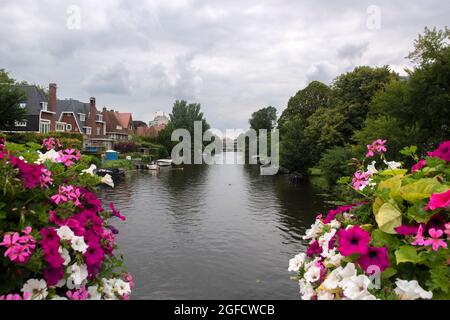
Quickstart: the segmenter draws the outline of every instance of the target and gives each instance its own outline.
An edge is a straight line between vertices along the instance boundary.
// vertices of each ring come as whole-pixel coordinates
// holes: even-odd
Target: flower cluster
[[[437,151],[430,153],[426,163],[434,163],[435,167],[415,166],[410,174],[397,162],[382,160],[387,169],[378,171],[375,161],[365,170],[360,168],[354,177],[351,186],[365,199],[352,205],[342,206],[329,211],[324,219],[322,214],[318,215],[314,224],[307,230],[303,239],[309,241],[307,249],[290,260],[288,272],[296,272],[300,287],[301,298],[305,300],[354,300],[399,299],[407,300],[441,298],[450,297],[448,243],[450,239],[450,188],[446,156],[448,143],[444,141]],[[384,154],[387,150],[385,140],[378,140],[368,146],[369,156],[376,154]],[[429,159],[439,158],[437,162]]]
[[[59,139],[56,139],[52,137],[46,139],[44,139],[42,145],[46,150],[55,150],[62,147],[62,145]]]
[[[95,186],[104,181],[88,169],[70,167],[75,161],[79,161],[81,156],[79,151],[68,149],[58,152],[53,148],[62,147],[56,139],[51,138],[44,141],[45,153],[39,152],[26,160],[9,152],[4,140],[0,140],[0,170],[3,174],[0,178],[12,184],[10,188],[1,189],[0,209],[11,212],[19,211],[12,205],[22,203],[20,214],[12,214],[0,221],[0,234],[3,240],[0,244],[0,263],[6,266],[7,277],[13,278],[20,274],[18,286],[14,289],[0,283],[0,300],[58,299],[57,300],[117,299],[128,300],[134,285],[132,277],[124,268],[121,258],[115,255],[117,230],[107,222],[110,218],[117,217],[124,222],[125,218],[111,203],[111,212],[105,210],[100,199],[95,194]],[[0,188],[8,183],[0,183]],[[60,174],[52,175],[55,171]],[[14,197],[14,201],[7,200]]]

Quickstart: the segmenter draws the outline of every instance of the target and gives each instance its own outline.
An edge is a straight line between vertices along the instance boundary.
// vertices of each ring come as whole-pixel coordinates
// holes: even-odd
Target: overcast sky
[[[170,111],[175,98],[201,103],[208,121],[215,129],[247,128],[251,113],[264,106],[273,105],[281,112],[286,106],[288,99],[313,79],[329,83],[339,74],[362,64],[375,66],[388,65],[400,73],[409,64],[405,57],[411,49],[413,41],[425,26],[444,27],[450,18],[450,2],[446,0],[353,1],[345,0],[310,1],[290,0],[273,1],[213,0],[204,1],[186,0],[149,0],[145,1],[105,0],[66,1],[62,0],[0,0],[0,68],[8,69],[15,79],[46,85],[52,81],[58,84],[58,97],[88,101],[90,96],[95,96],[99,107],[106,106],[117,110],[133,112],[134,119],[148,121],[156,111]],[[77,11],[69,10],[71,5],[76,5],[82,15],[77,25]],[[376,19],[379,8],[381,19]]]

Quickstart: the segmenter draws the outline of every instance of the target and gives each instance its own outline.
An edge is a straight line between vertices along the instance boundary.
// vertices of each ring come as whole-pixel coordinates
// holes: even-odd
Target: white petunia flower
[[[333,229],[339,229],[341,227],[341,223],[337,220],[336,219],[332,220],[329,224]]]
[[[88,246],[85,242],[83,237],[74,236],[71,241],[71,245],[74,250],[78,252],[85,253],[88,247]]]
[[[329,243],[334,236],[335,236],[337,231],[336,229],[332,229],[331,231],[325,234],[318,239],[318,242],[322,249],[322,254],[320,254],[324,257],[328,255],[329,251]]]
[[[314,239],[323,231],[324,225],[318,218],[315,223],[311,226],[311,228],[307,230],[305,236],[303,236],[303,239],[306,240],[310,239]]]
[[[82,285],[83,282],[87,279],[88,275],[87,267],[86,265],[82,265],[74,264],[69,267],[68,270],[70,274],[67,285],[69,287],[69,280],[70,282],[70,287],[75,286],[76,288]],[[70,289],[74,289],[73,288],[68,288]]]
[[[432,299],[433,295],[432,291],[425,291],[419,284],[416,280],[409,281],[405,280],[397,279],[396,282],[397,286],[395,290],[396,294],[403,300],[416,300],[420,298],[423,299]]]
[[[324,256],[326,259],[326,264],[329,264],[335,267],[339,267],[340,266],[342,261],[345,258],[339,253],[337,253],[336,249],[332,249],[334,250],[330,250],[326,256]]]
[[[306,257],[306,255],[305,253],[301,253],[297,255],[292,259],[290,259],[289,264],[288,272],[298,272],[303,265],[305,261]]]
[[[113,280],[103,278],[102,281],[102,291],[105,296],[103,297],[107,300],[116,300],[117,298],[114,293],[113,289],[114,284]]]
[[[97,169],[96,165],[92,164],[91,165],[88,169],[82,170],[82,173],[80,175],[88,174],[94,176],[95,174],[96,169]]]
[[[56,163],[57,160],[60,156],[58,152],[53,149],[51,149],[44,154],[39,151],[38,150],[39,157],[38,155],[38,160],[34,163],[37,164],[43,164],[48,161],[49,161],[52,163]]]
[[[114,289],[120,296],[129,295],[131,292],[130,284],[120,279],[116,279],[114,283]]]
[[[391,170],[396,170],[402,167],[402,164],[398,162],[393,161],[389,162],[388,163],[385,159],[384,162],[388,167]]]
[[[363,275],[353,276],[349,278],[344,279],[340,284],[344,290],[343,292],[345,296],[351,300],[372,300],[371,294],[368,291],[371,281],[367,276]]]
[[[59,296],[55,296],[50,300],[65,300],[63,301],[68,300],[68,298]]]
[[[73,231],[67,226],[63,226],[58,229],[56,229],[56,231],[60,239],[63,240],[71,241],[75,235]]]
[[[303,279],[299,281],[299,283],[301,298],[303,300],[311,300],[316,294],[316,293],[310,283],[308,283],[304,280]]]
[[[24,285],[22,289],[20,290],[24,293],[30,293],[31,295],[29,299],[32,300],[44,300],[47,296],[48,295],[47,288],[47,284],[45,280],[29,279]]]
[[[102,296],[98,289],[98,286],[96,285],[94,286],[90,286],[87,288],[89,296],[88,300],[101,300]]]
[[[114,188],[114,182],[111,176],[112,175],[107,174],[103,177],[102,177],[101,181],[102,183],[107,185],[113,188]]]
[[[317,299],[320,300],[334,300],[334,294],[331,293],[327,291],[322,290],[318,292]]]
[[[373,175],[378,173],[379,172],[376,168],[375,166],[376,162],[377,161],[373,161],[371,165],[368,165],[367,170],[367,172],[371,173]]]
[[[66,266],[71,262],[71,258],[69,253],[68,250],[65,249],[61,247],[59,247],[59,250],[58,250],[61,256],[64,260],[63,265]]]
[[[304,277],[304,278],[307,282],[312,283],[316,282],[320,279],[321,273],[321,268],[316,266],[312,266],[305,272]]]

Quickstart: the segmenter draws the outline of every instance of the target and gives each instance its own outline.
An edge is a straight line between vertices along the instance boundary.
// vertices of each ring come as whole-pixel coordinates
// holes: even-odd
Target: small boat
[[[161,159],[156,161],[158,166],[163,167],[167,167],[172,166],[173,162],[173,160],[167,159]]]
[[[148,170],[156,171],[160,170],[160,166],[156,163],[151,163],[153,164],[148,164],[147,166]]]
[[[125,170],[121,169],[100,169],[96,171],[96,173],[98,176],[103,177],[108,174],[112,177],[113,181],[116,182],[124,178],[125,176]]]
[[[263,165],[260,166],[260,175],[263,176],[272,176],[278,174],[279,170],[279,168],[274,166],[273,167],[271,163]]]

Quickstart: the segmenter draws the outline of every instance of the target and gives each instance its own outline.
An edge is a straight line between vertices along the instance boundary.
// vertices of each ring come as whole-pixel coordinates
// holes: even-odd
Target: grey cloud
[[[357,64],[392,65],[398,70],[410,63],[404,58],[411,49],[413,40],[426,25],[442,27],[447,24],[450,13],[450,2],[442,0],[431,0],[425,4],[420,0],[378,1],[382,14],[381,30],[367,30],[367,7],[374,2],[370,0],[356,1],[232,0],[145,0],[139,1],[113,0],[108,1],[94,0],[18,0],[14,1],[0,0],[0,67],[8,69],[15,77],[44,85],[51,81],[58,82],[60,98],[71,97],[84,100],[91,95],[96,96],[100,104],[134,112],[137,119],[148,120],[156,110],[169,111],[175,99],[185,99],[200,102],[210,123],[220,129],[248,126],[247,118],[259,107],[273,105],[282,110],[291,96],[310,81],[319,80],[328,83],[340,73],[350,70]],[[74,3],[82,9],[82,30],[66,29],[66,8]]]

